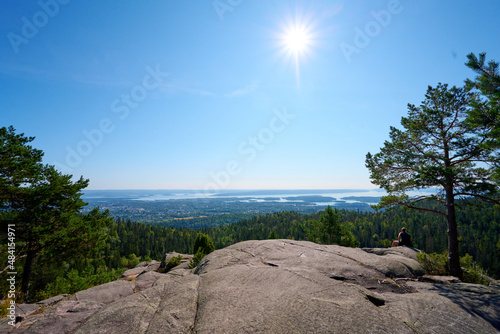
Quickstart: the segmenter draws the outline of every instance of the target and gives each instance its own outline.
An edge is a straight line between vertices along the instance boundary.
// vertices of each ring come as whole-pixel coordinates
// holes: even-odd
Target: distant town
[[[332,191],[322,194],[308,194],[312,191],[302,193],[296,191],[288,194],[283,191],[272,193],[254,193],[237,192],[218,194],[211,196],[200,197],[196,193],[178,194],[163,194],[150,191],[146,194],[136,192],[131,194],[126,191],[90,192],[83,199],[89,204],[84,211],[89,211],[95,207],[110,210],[110,215],[116,218],[152,224],[157,224],[165,226],[186,227],[195,228],[230,224],[255,215],[283,211],[293,211],[303,213],[314,213],[325,209],[328,205],[340,209],[363,211],[373,211],[369,204],[375,204],[380,200],[380,196],[352,196],[353,191],[342,193]],[[338,197],[331,197],[329,193],[334,193]]]

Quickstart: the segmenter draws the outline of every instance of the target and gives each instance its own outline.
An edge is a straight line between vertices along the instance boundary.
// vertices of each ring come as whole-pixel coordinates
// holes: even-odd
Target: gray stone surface
[[[122,280],[118,280],[77,292],[75,295],[77,301],[94,301],[100,304],[108,304],[114,301],[133,294],[135,287],[135,283],[130,281]]]
[[[69,296],[68,294],[62,294],[37,302],[36,304],[40,305],[45,307],[50,306],[61,301]]]
[[[79,327],[93,314],[103,306],[103,305],[93,301],[63,301],[44,311],[43,317],[39,315],[33,323],[22,321],[19,330],[15,331],[15,333],[21,332],[27,334],[54,333],[73,333]]]
[[[134,281],[121,280],[80,292],[45,309],[43,314],[27,315],[14,333],[246,333],[498,333],[500,329],[500,288],[435,280],[426,282],[417,280],[426,273],[416,260],[415,250],[404,247],[385,249],[356,249],[287,240],[245,241],[211,253],[193,270],[177,267],[165,274],[150,272],[139,274]],[[0,325],[0,332],[6,328],[4,320]]]
[[[163,278],[156,281],[152,288],[138,293],[111,304],[105,309],[93,315],[77,332],[81,334],[86,333],[92,334],[97,333],[187,333],[194,322],[196,313],[199,277],[191,274],[191,270],[182,272],[178,270],[165,274]]]
[[[153,260],[154,261],[146,262],[142,262],[140,263],[135,267],[126,271],[122,274],[122,278],[132,279],[145,272],[155,271],[159,268],[161,264],[159,261]]]
[[[22,319],[34,313],[39,310],[39,309],[43,306],[37,303],[38,304],[22,304],[16,305],[16,318],[20,318]]]
[[[160,278],[164,277],[164,275],[160,273],[152,271],[148,272],[146,272],[138,276],[135,280],[135,291],[138,292],[148,289]]]

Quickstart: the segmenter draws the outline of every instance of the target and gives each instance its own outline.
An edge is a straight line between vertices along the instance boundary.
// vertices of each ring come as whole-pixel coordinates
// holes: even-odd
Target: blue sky
[[[364,164],[366,152],[376,153],[388,137],[389,126],[398,126],[408,103],[420,104],[428,86],[442,82],[457,86],[475,75],[464,65],[468,52],[487,52],[488,59],[500,60],[500,1],[488,1],[282,1],[222,0],[218,1],[132,0],[112,1],[42,0],[38,1],[4,2],[0,5],[0,86],[0,126],[12,125],[20,132],[37,138],[32,144],[45,152],[44,163],[54,164],[65,173],[90,179],[89,189],[303,189],[373,188]],[[302,33],[302,48],[292,50],[286,42],[293,30]]]

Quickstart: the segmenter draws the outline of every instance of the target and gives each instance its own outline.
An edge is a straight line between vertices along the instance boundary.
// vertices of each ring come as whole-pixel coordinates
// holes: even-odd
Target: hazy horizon
[[[233,188],[227,188],[223,189],[217,189],[217,191],[274,191],[278,190],[293,191],[297,190],[304,191],[310,191],[308,190],[317,191],[345,190],[366,191],[378,191],[376,190],[384,191],[384,189],[376,188],[370,188],[372,189],[364,188]],[[115,188],[101,189],[87,188],[83,190],[98,191],[150,191],[148,190],[157,191],[203,191],[203,189],[173,188],[133,188],[135,189],[127,188]]]

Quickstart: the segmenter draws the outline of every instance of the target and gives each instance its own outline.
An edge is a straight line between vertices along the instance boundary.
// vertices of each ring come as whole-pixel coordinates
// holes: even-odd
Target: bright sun
[[[284,39],[284,43],[287,49],[295,53],[299,53],[305,51],[308,47],[310,43],[310,37],[308,33],[305,28],[299,26],[295,26],[289,28],[285,33]]]
[[[300,89],[300,63],[305,61],[314,55],[314,49],[317,43],[317,32],[315,32],[315,26],[314,22],[305,20],[293,20],[283,23],[281,31],[278,34],[279,45],[280,47],[279,56],[283,58],[285,62],[294,64],[297,84]]]
[[[304,28],[298,27],[292,27],[286,34],[284,42],[287,48],[291,51],[299,53],[299,52],[304,51],[307,47],[309,43],[309,37],[307,33]]]

